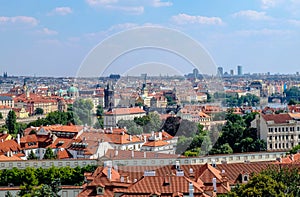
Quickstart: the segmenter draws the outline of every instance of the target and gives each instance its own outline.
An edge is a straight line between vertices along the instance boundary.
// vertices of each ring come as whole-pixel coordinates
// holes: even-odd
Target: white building
[[[116,127],[119,120],[132,120],[136,117],[138,118],[146,115],[146,112],[142,109],[138,107],[133,107],[135,108],[115,108],[110,111],[104,113],[104,128],[115,127]]]
[[[261,114],[257,115],[255,119],[251,123],[251,127],[257,128],[258,136],[261,139],[265,140],[267,143],[267,151],[287,151],[300,143],[300,126],[299,115],[291,114],[283,113],[285,114]]]

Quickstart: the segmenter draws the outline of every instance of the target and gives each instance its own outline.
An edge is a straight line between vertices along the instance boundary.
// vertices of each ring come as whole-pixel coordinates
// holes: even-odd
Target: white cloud
[[[213,17],[199,16],[194,16],[186,14],[179,14],[175,16],[172,16],[172,19],[175,23],[180,24],[198,24],[215,25],[222,25],[224,24],[221,18],[217,17]]]
[[[291,19],[287,21],[289,24],[296,26],[300,26],[300,20]]]
[[[243,10],[233,14],[233,17],[239,17],[246,18],[252,20],[268,20],[273,19],[269,16],[267,16],[265,12],[260,12],[253,10]]]
[[[35,26],[38,24],[38,20],[36,18],[27,16],[16,16],[12,17],[0,16],[0,24],[3,23],[1,24],[16,23],[21,23],[30,25]]]
[[[41,30],[37,32],[43,34],[48,35],[56,35],[59,33],[57,31],[51,30],[47,28],[44,28]]]
[[[173,4],[172,2],[166,1],[168,2],[163,2],[160,0],[152,0],[152,3],[151,3],[153,7],[166,7],[174,5]]]
[[[108,6],[104,6],[107,8],[113,10],[126,12],[130,14],[138,15],[143,13],[144,11],[144,7],[142,6],[120,6],[110,5],[106,5]]]
[[[104,5],[116,3],[119,1],[117,0],[86,0],[87,3],[91,6],[100,5]]]
[[[281,0],[261,0],[261,5],[262,9],[267,9],[275,7],[281,3],[283,1]]]
[[[67,15],[72,13],[73,12],[71,8],[69,7],[56,7],[56,8],[52,10],[49,14],[52,15]]]
[[[265,29],[253,30],[243,30],[235,32],[239,35],[244,36],[254,36],[258,35],[271,36],[280,36],[287,35],[293,33],[289,30],[283,30],[273,29],[269,29],[263,28]]]
[[[87,39],[102,38],[102,39],[115,33],[118,32],[133,28],[138,26],[138,24],[132,23],[123,23],[119,24],[113,25],[106,30],[104,31],[97,32],[93,32],[85,34],[85,36]]]

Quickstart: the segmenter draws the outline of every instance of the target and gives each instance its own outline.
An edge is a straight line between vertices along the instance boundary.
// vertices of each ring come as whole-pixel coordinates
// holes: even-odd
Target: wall
[[[74,168],[78,166],[95,165],[97,165],[97,160],[93,159],[82,159],[78,160],[72,159],[74,160],[71,159],[67,160],[35,160],[15,161],[1,161],[0,164],[0,169],[11,169],[14,167],[21,169],[25,169],[27,167],[33,167],[38,168],[40,167],[45,168],[49,168],[53,166],[58,167],[64,167],[69,166],[72,168]]]
[[[232,163],[254,162],[275,161],[277,157],[278,158],[284,156],[285,156],[286,152],[261,152],[257,153],[243,153],[239,154],[221,155],[217,155],[201,157],[179,158],[166,158],[168,159],[162,158],[148,158],[121,160],[113,160],[113,167],[114,165],[137,166],[147,166],[164,165],[175,164],[175,161],[180,161],[181,164],[199,164],[212,163],[214,160],[216,164],[219,164],[223,162]]]

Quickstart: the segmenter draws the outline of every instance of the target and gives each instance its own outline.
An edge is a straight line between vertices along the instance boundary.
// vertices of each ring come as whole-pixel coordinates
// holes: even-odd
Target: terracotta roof
[[[169,144],[170,143],[160,140],[157,140],[153,141],[149,141],[142,145],[144,146],[155,147],[159,147],[164,146]]]
[[[8,139],[10,135],[11,134],[5,134],[1,133],[0,136],[0,142],[2,142],[2,139],[4,141]]]
[[[106,112],[105,111],[105,115],[119,115],[132,114],[136,114],[147,113],[144,110],[138,107],[133,107],[135,108],[115,108],[110,111]]]
[[[62,138],[60,137],[58,138],[52,143],[47,147],[49,147],[53,149],[60,148],[64,148],[64,149],[68,148],[73,140],[74,139],[66,138]]]
[[[0,153],[3,152],[1,153],[6,153],[10,151],[16,152],[14,151],[20,151],[21,149],[21,148],[15,140],[5,140],[7,141],[0,142]]]
[[[75,132],[77,133],[83,129],[83,126],[73,125],[55,125],[46,127],[43,128],[47,128],[53,132]]]
[[[9,157],[8,157],[4,155],[0,155],[0,161],[15,161],[22,160],[19,156],[13,155]]]
[[[300,153],[295,153],[297,154],[293,154],[287,155],[287,156],[280,159],[280,161],[276,161],[275,163],[282,163],[287,164],[296,163],[294,164],[298,163],[299,165],[300,161]]]
[[[293,120],[291,116],[289,114],[285,113],[285,114],[283,113],[281,114],[261,114],[261,115],[264,119],[266,121],[274,121],[275,124],[279,124],[288,123],[289,120]]]
[[[72,158],[73,157],[68,150],[64,149],[62,150],[58,150],[57,154],[57,158],[60,159],[65,159]]]
[[[125,193],[126,195],[131,194],[145,194],[143,195],[148,194],[148,195],[157,193],[158,194],[163,195],[176,193],[178,192],[185,193],[185,194],[189,193],[189,184],[192,183],[194,188],[194,195],[197,194],[202,194],[203,192],[202,188],[197,183],[186,177],[182,176],[147,176],[142,178],[127,189]]]

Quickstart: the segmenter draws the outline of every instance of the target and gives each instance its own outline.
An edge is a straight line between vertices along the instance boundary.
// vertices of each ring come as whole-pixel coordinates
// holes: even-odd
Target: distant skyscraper
[[[194,78],[198,78],[199,71],[197,71],[199,70],[195,68],[194,70],[193,68],[193,74]]]
[[[237,67],[237,73],[239,76],[243,75],[242,71],[242,67],[243,66],[239,65]]]
[[[223,67],[218,67],[217,72],[218,76],[223,76]]]
[[[230,71],[230,75],[234,75],[234,70],[232,68]]]

